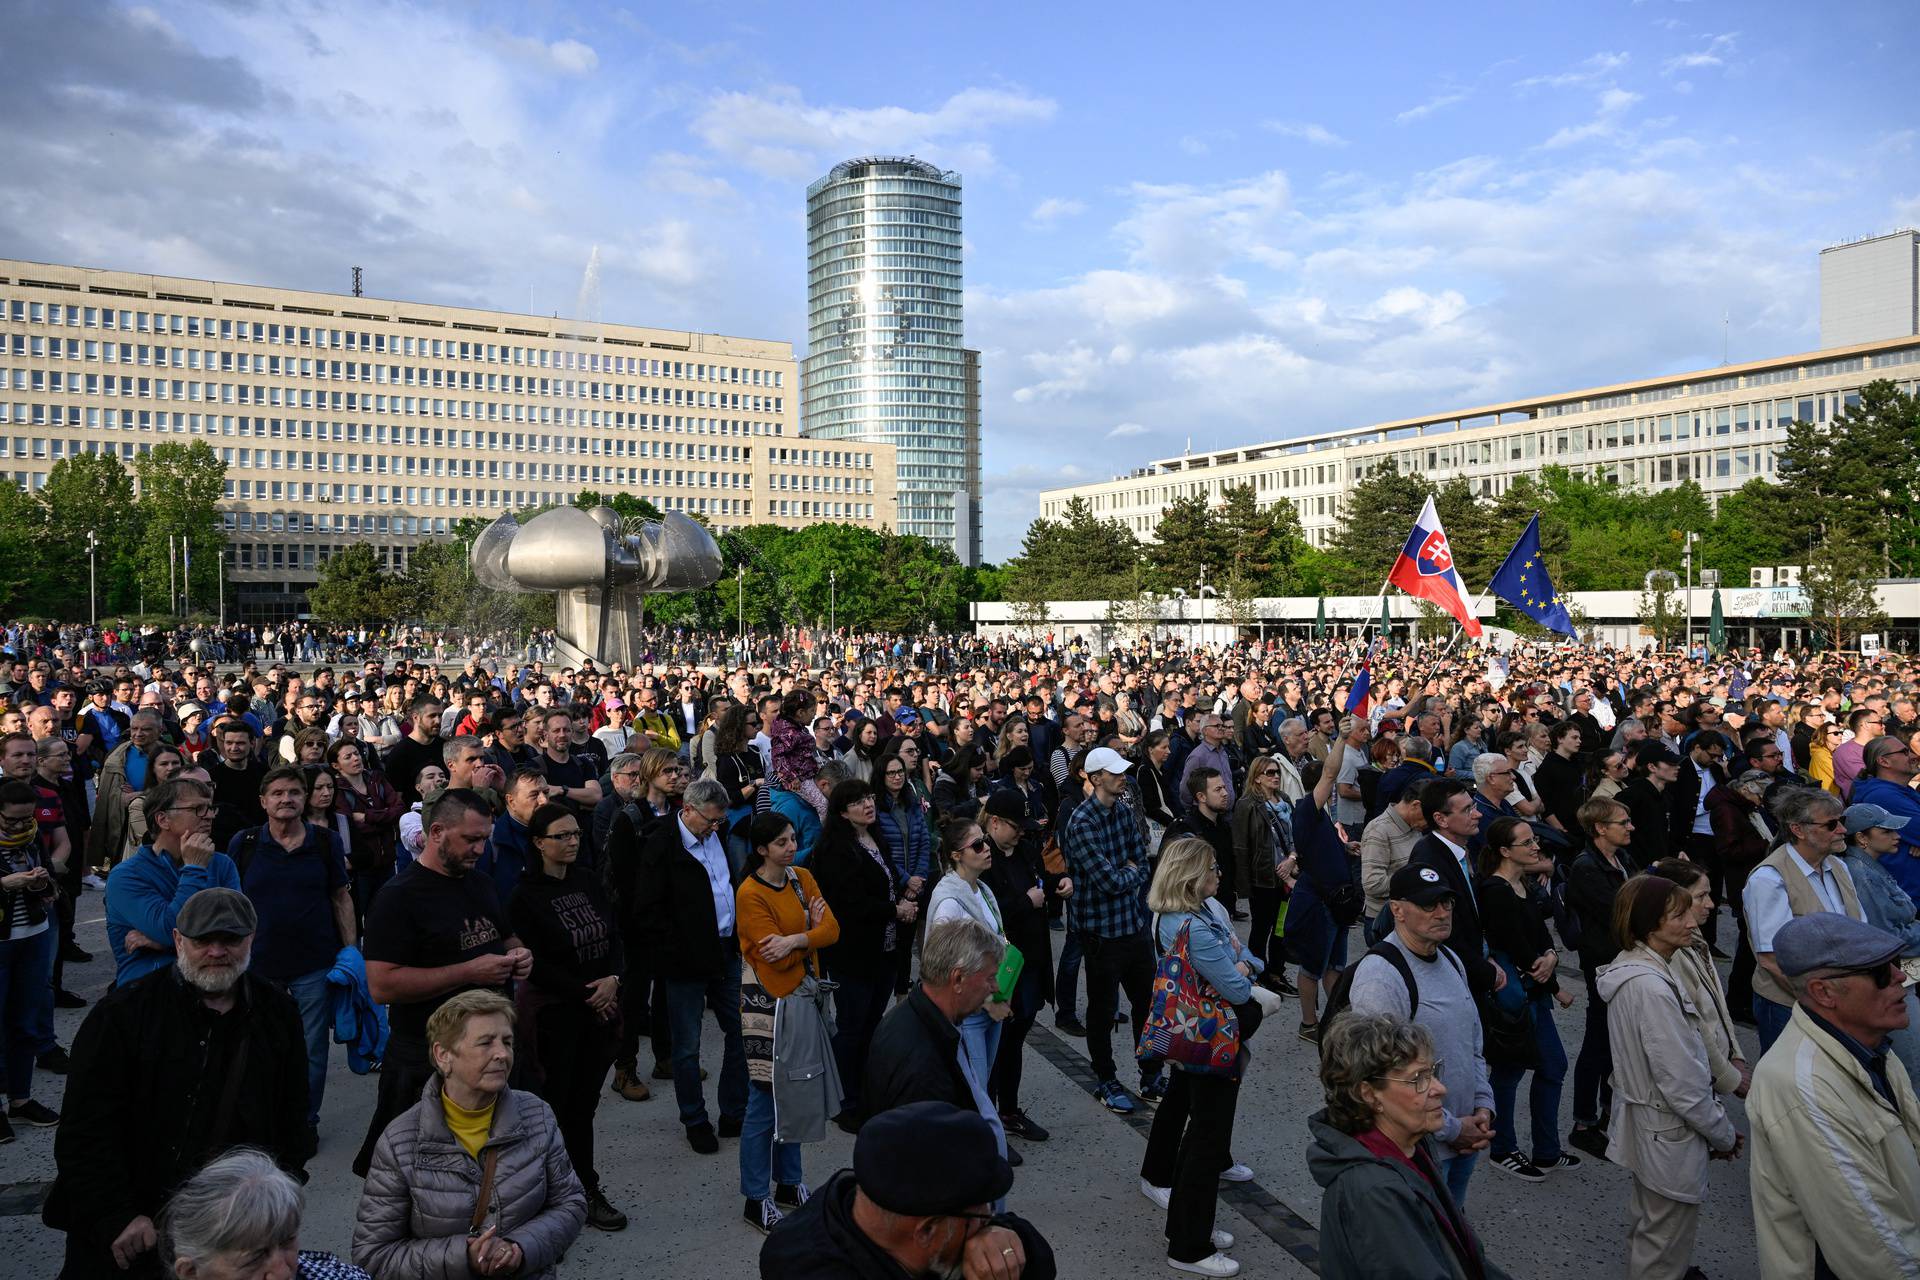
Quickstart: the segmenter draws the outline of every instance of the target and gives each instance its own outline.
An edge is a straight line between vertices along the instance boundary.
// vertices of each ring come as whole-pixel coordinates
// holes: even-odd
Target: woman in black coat
[[[836,1120],[847,1132],[857,1132],[861,1116],[860,1086],[871,1041],[892,995],[897,948],[911,946],[911,930],[919,909],[913,901],[902,899],[876,818],[875,796],[870,784],[852,778],[835,786],[828,798],[827,817],[807,866],[840,926],[840,940],[820,953],[828,974],[835,983],[836,1028],[832,1041],[846,1104]]]

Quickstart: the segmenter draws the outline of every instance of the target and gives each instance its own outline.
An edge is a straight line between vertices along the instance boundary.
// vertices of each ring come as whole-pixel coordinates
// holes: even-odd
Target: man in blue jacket
[[[213,805],[212,789],[195,779],[175,778],[148,792],[146,809],[151,841],[115,867],[108,879],[106,899],[108,941],[116,963],[116,984],[122,988],[150,973],[171,966],[174,960],[173,936],[178,912],[195,893],[208,888],[242,888],[234,861],[216,849],[211,833]]]
[[[1850,792],[1850,803],[1876,805],[1894,815],[1910,819],[1900,831],[1900,844],[1896,850],[1879,859],[1909,895],[1920,901],[1920,820],[1920,794],[1909,785],[1917,770],[1912,751],[1895,736],[1883,736],[1869,742],[1862,752],[1862,768]]]

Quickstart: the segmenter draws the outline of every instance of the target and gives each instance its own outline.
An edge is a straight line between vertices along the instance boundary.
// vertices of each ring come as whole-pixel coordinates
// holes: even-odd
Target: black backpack
[[[1330,991],[1325,1009],[1319,1022],[1320,1044],[1324,1047],[1327,1029],[1349,1009],[1351,986],[1361,961],[1356,961],[1343,971]],[[1409,1020],[1418,1014],[1419,990],[1405,955],[1390,938],[1376,944],[1367,951],[1361,960],[1369,956],[1379,957],[1393,966],[1405,982],[1409,999]]]

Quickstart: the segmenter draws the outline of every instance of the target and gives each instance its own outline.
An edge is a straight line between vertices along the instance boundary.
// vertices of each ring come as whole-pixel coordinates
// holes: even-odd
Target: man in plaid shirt
[[[1092,785],[1092,796],[1074,809],[1060,840],[1075,884],[1073,915],[1083,952],[1087,987],[1086,1031],[1091,1065],[1099,1082],[1097,1096],[1110,1110],[1126,1115],[1137,1106],[1119,1081],[1110,1045],[1119,987],[1124,986],[1131,1009],[1134,1041],[1137,1045],[1150,1001],[1156,959],[1149,933],[1150,916],[1143,897],[1151,875],[1144,840],[1129,808],[1122,800],[1130,764],[1110,747],[1090,751],[1083,767]],[[1142,1095],[1157,1101],[1157,1068],[1142,1075]]]

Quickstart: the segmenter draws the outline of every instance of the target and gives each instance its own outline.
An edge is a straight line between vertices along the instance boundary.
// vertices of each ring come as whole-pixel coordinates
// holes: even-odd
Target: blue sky
[[[357,263],[378,295],[574,314],[588,253],[602,253],[599,318],[804,341],[804,185],[841,158],[907,152],[961,171],[966,182],[967,338],[984,352],[988,555],[1015,551],[1043,487],[1115,474],[1185,447],[1210,448],[1721,362],[1723,336],[1735,361],[1817,346],[1817,250],[1834,241],[1920,221],[1912,67],[1920,47],[1904,4],[1670,3],[1289,6],[845,5],[323,2],[14,0],[0,51],[0,255],[340,290]]]

